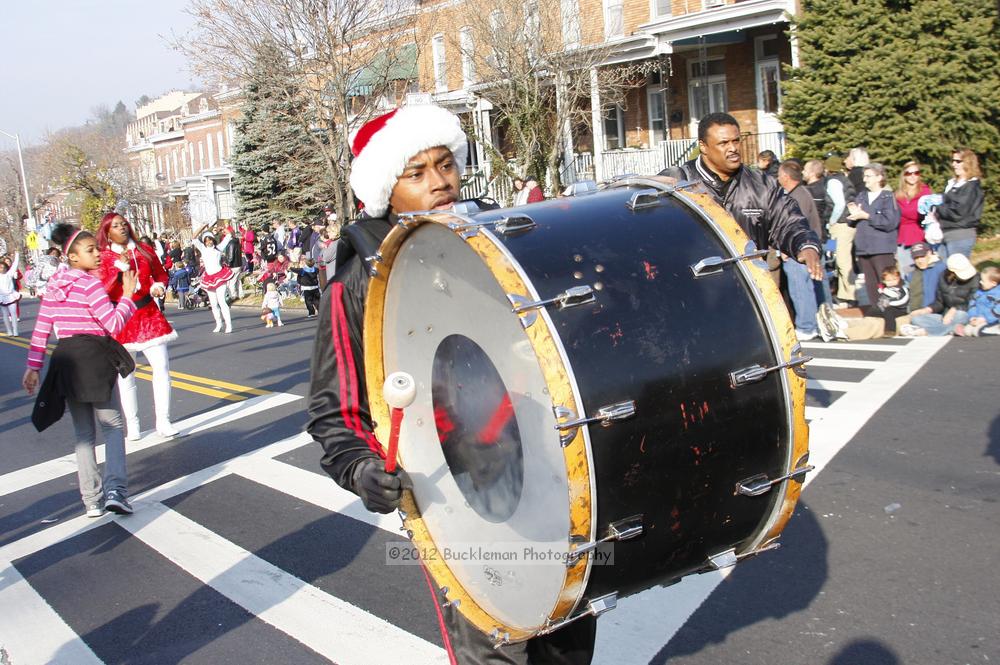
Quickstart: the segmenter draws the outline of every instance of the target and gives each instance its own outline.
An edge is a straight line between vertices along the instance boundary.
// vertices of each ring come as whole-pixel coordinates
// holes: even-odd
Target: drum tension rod
[[[788,480],[794,480],[801,483],[807,473],[815,469],[814,465],[805,465],[797,468],[789,473],[772,480],[765,474],[759,474],[738,482],[733,495],[754,496],[759,496],[769,491],[775,485]]]
[[[585,554],[594,550],[601,544],[613,541],[622,541],[635,538],[643,534],[643,514],[637,514],[612,523],[608,527],[607,535],[599,540],[579,543],[568,555],[566,563],[567,567],[572,567]],[[581,537],[575,536],[570,538],[571,544]]]
[[[613,592],[602,596],[589,600],[585,608],[580,612],[562,621],[556,622],[547,622],[546,626],[538,632],[538,635],[545,635],[556,631],[570,623],[587,616],[598,616],[608,611],[615,609],[617,605],[617,592]]]
[[[531,301],[524,297],[517,294],[506,294],[512,306],[512,312],[521,316],[521,321],[524,328],[530,327],[537,318],[537,314],[534,310],[554,304],[560,310],[596,302],[596,296],[592,287],[588,285],[581,285],[572,287],[554,297],[537,301]]]
[[[766,257],[769,250],[758,250],[734,257],[724,258],[717,256],[706,257],[690,267],[695,278],[721,273],[726,265],[732,264],[744,260],[751,260]]]
[[[737,554],[734,549],[728,549],[717,553],[708,557],[708,564],[695,572],[702,573],[720,570],[731,567],[744,560],[769,551],[773,551],[779,549],[781,545],[777,542],[771,542],[751,551]]]
[[[488,221],[474,221],[467,218],[461,223],[449,223],[448,227],[465,239],[478,235],[479,230],[483,227],[492,225],[495,233],[505,237],[528,231],[538,226],[529,216],[521,214]]]
[[[768,374],[781,369],[791,369],[799,376],[804,378],[805,372],[802,366],[813,359],[811,356],[803,356],[769,367],[764,367],[757,364],[729,373],[731,387],[736,388],[758,382],[764,379]]]
[[[554,407],[554,413],[558,421],[554,428],[560,431],[560,442],[564,448],[575,438],[577,429],[583,425],[599,421],[603,427],[608,427],[618,421],[627,419],[635,415],[636,411],[635,400],[629,400],[604,406],[599,408],[596,415],[591,417],[576,417],[575,412],[567,407],[560,406]]]

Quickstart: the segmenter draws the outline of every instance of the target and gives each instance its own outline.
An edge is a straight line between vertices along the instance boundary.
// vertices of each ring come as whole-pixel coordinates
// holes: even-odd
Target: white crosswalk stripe
[[[156,487],[134,497],[135,516],[114,520],[145,544],[191,576],[331,661],[345,663],[401,662],[416,663],[447,662],[444,650],[376,615],[339,598],[287,572],[163,504],[169,500],[223,478],[241,478],[396,535],[400,524],[396,515],[374,515],[365,510],[357,498],[320,474],[305,471],[275,458],[312,444],[305,434],[287,438]],[[809,483],[876,411],[946,343],[948,338],[922,338],[903,345],[855,344],[805,344],[806,352],[818,355],[810,367],[870,370],[857,380],[808,379],[808,392],[844,393],[826,406],[807,405],[806,416],[811,422],[811,461],[818,469],[805,480]],[[15,663],[54,662],[57,654],[74,663],[100,663],[97,657],[10,563],[109,522],[110,516],[95,520],[80,517],[64,521],[0,547],[0,607],[24,607],[24,612],[0,612],[0,634]],[[619,601],[618,609],[605,615],[599,623],[596,663],[649,662],[729,573],[720,572],[690,577],[671,587],[653,589]],[[19,471],[0,477],[0,494],[12,493],[67,472],[61,462],[45,468]],[[883,359],[841,359],[822,354],[831,351],[878,351],[888,355]]]

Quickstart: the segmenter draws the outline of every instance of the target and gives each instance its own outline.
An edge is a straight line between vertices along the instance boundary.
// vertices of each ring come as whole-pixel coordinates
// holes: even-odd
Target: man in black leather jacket
[[[323,447],[322,468],[342,487],[358,495],[368,510],[386,514],[398,508],[405,474],[386,472],[382,445],[375,437],[365,381],[363,350],[363,319],[369,279],[366,257],[372,256],[401,213],[451,208],[459,197],[459,175],[464,168],[467,150],[466,138],[456,117],[438,107],[405,107],[367,123],[354,139],[351,184],[356,196],[364,203],[365,218],[345,227],[337,253],[337,270],[323,294],[311,366],[308,433]],[[453,604],[444,605],[444,596],[432,587],[431,591],[439,607],[443,638],[450,660],[464,665],[549,663],[561,665],[584,665],[591,662],[596,634],[596,618],[587,616],[549,635],[494,649],[492,640],[467,621]]]
[[[788,196],[774,178],[759,171],[753,171],[742,164],[740,153],[740,130],[737,121],[730,115],[723,113],[711,113],[699,122],[699,157],[680,166],[666,169],[659,174],[677,180],[702,182],[714,197],[735,219],[759,249],[776,249],[806,265],[812,278],[816,280],[824,279],[820,259],[820,240],[812,231],[794,199]]]

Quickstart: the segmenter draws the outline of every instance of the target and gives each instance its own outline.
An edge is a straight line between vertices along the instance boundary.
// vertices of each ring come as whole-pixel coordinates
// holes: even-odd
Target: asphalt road
[[[172,415],[186,436],[166,442],[151,433],[128,447],[130,490],[138,510],[130,517],[83,518],[71,455],[69,418],[39,435],[30,424],[31,401],[19,387],[35,305],[26,302],[21,340],[0,339],[0,636],[0,663],[432,663],[447,663],[420,568],[384,565],[386,548],[399,541],[397,517],[370,515],[318,470],[319,448],[301,435],[314,323],[293,312],[284,328],[264,329],[253,310],[235,310],[235,334],[214,336],[209,312],[167,312],[181,335],[171,348],[171,369],[176,372]],[[779,549],[728,569],[629,597],[600,619],[596,663],[770,663],[848,665],[984,663],[1000,660],[1000,597],[994,563],[1000,544],[1000,422],[997,339],[953,339],[805,346],[817,358],[810,368],[807,417],[811,420],[813,473]],[[141,397],[151,400],[149,381],[139,381]]]

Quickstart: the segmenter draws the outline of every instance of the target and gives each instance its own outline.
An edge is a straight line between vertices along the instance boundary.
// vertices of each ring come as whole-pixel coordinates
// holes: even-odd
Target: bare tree
[[[512,152],[519,173],[548,174],[553,188],[561,187],[559,165],[568,149],[565,139],[573,129],[592,126],[591,89],[596,87],[604,106],[623,104],[629,90],[645,84],[646,75],[653,69],[653,63],[607,64],[613,54],[598,26],[583,26],[572,12],[577,3],[558,0],[492,0],[486,6],[467,0],[451,8],[439,10],[422,21],[418,32],[424,41],[431,41],[435,33],[444,38],[447,53],[459,56],[447,60],[448,72],[431,72],[435,78],[448,77],[450,81],[463,81],[473,93],[490,101],[507,141],[506,147]],[[491,150],[491,137],[476,137]],[[506,160],[493,160],[505,168]]]
[[[281,88],[289,95],[288,106],[296,116],[291,119],[306,129],[315,150],[322,154],[333,191],[330,196],[342,218],[350,217],[353,202],[347,191],[350,170],[349,145],[351,129],[385,107],[394,105],[407,86],[406,76],[400,81],[400,72],[406,71],[406,60],[414,58],[414,50],[398,48],[407,38],[397,30],[407,15],[408,0],[205,0],[191,0],[188,12],[196,21],[191,32],[174,40],[174,45],[191,60],[195,72],[207,80],[239,86],[254,76],[268,76],[267,72],[254,73],[258,57],[265,45],[276,48],[288,64]]]

